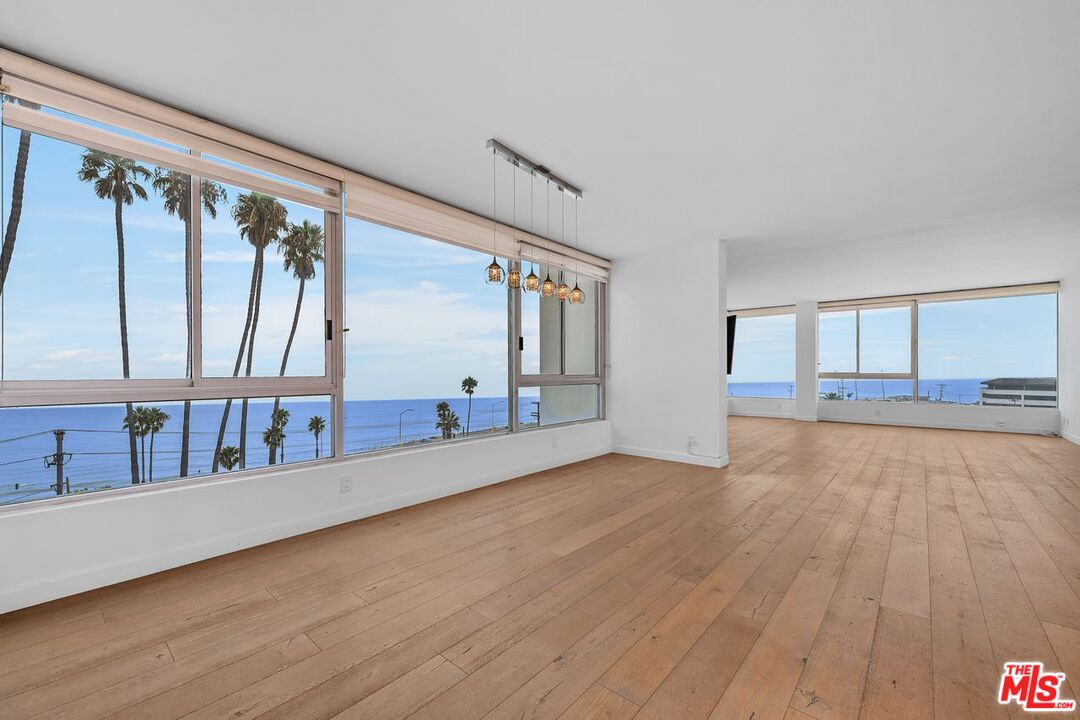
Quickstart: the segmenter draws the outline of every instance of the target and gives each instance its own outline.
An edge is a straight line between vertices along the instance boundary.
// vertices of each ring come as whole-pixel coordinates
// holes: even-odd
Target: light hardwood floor
[[[1009,659],[1039,660],[1080,680],[1080,448],[1060,439],[1015,435],[731,418],[729,467],[721,471],[614,454],[405,510],[252,549],[0,617],[0,717],[149,719],[482,718],[789,718],[987,718],[1023,715],[994,701],[1001,665]]]

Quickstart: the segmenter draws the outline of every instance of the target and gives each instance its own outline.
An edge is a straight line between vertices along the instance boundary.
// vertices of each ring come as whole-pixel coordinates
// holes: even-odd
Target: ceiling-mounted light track
[[[489,139],[486,144],[486,148],[494,151],[494,153],[513,165],[518,167],[535,176],[543,178],[556,186],[559,191],[566,194],[579,199],[583,198],[583,191],[550,171],[548,168],[533,161],[494,139]]]

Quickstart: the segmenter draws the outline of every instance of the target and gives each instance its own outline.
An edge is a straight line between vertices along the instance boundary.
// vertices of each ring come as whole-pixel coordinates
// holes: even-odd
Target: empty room
[[[1080,717],[1080,4],[1066,0],[905,2],[459,2],[0,0],[0,719],[5,720],[630,720],[838,720]]]

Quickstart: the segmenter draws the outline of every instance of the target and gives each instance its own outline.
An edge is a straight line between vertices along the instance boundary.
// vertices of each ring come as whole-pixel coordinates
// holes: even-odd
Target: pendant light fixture
[[[524,278],[523,287],[525,292],[536,293],[540,291],[540,278],[536,275],[532,260],[530,257],[530,273]],[[534,191],[535,183],[532,174],[530,174],[530,234],[534,234]]]
[[[556,297],[560,302],[564,302],[568,301],[570,295],[571,289],[565,282],[563,275],[564,271],[560,271],[560,281],[556,289]],[[560,239],[564,244],[566,239],[565,234],[565,194],[560,191],[560,201],[561,223]]]
[[[579,240],[579,229],[578,218],[580,205],[579,204],[580,200],[575,198],[575,212],[574,216],[575,236],[575,242],[574,246],[575,252],[575,287],[570,291],[569,298],[570,303],[576,305],[584,304],[586,297],[584,291],[580,289],[579,285],[578,276],[579,259],[577,255]]]
[[[556,285],[550,276],[550,255],[548,255],[548,264],[546,277],[542,284],[540,290],[542,297],[552,297],[556,291]],[[546,202],[547,206],[546,213],[546,235],[550,238],[550,180],[545,186]]]
[[[522,284],[522,275],[520,269],[520,260],[515,263],[513,260],[509,262],[506,279],[508,287],[515,290],[520,288]],[[517,235],[516,212],[517,205],[516,192],[518,167],[516,163],[511,163],[513,179],[512,201],[513,199],[512,221],[513,247],[517,250]]]
[[[497,227],[498,225],[496,213],[497,208],[496,201],[497,176],[496,171],[496,164],[497,156],[494,148],[492,154],[493,162],[492,166],[493,170],[493,197],[492,212],[493,234],[493,253],[492,262],[486,269],[486,283],[490,285],[501,285],[504,279],[504,271],[497,261]]]

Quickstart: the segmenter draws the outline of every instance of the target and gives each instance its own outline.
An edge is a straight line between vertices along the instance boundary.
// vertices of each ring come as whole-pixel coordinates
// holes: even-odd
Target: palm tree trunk
[[[257,283],[261,283],[260,269],[257,260],[253,263],[252,277],[250,282],[249,299],[245,324],[240,343],[237,357],[234,366],[233,377],[238,377],[243,360],[251,325],[256,288]],[[220,465],[220,455],[224,441],[224,437],[233,399],[227,399],[219,427],[212,464],[212,472],[217,472]]]
[[[279,373],[279,377],[283,377],[286,371],[288,359],[297,329],[304,295],[306,281],[304,278],[300,278],[297,298],[290,333],[284,351]],[[274,403],[271,419],[275,418],[280,406],[280,397],[276,397]],[[284,462],[284,449],[282,446],[282,462]]]
[[[471,421],[471,408],[472,394],[471,391],[468,395],[468,407],[467,414],[466,431],[465,435],[469,435],[470,431]]]
[[[187,336],[187,360],[186,365],[187,377],[191,378],[193,374],[193,353],[192,340],[193,312],[192,289],[191,281],[192,277],[192,229],[189,208],[185,221],[185,273]],[[191,400],[184,401],[181,446],[179,472],[179,477],[186,477],[188,472],[190,445],[190,430]],[[190,204],[190,176],[186,201]]]
[[[146,461],[146,457],[145,436],[139,437],[140,443],[140,448],[142,464],[142,481],[146,483],[146,470],[147,466]]]
[[[315,459],[318,459],[320,457],[319,446],[319,437],[317,433],[314,433],[314,445]]]
[[[114,204],[114,214],[117,242],[118,276],[118,295],[119,317],[122,357],[122,373],[124,379],[130,379],[130,363],[128,339],[127,309],[126,304],[125,245],[123,230],[123,203],[117,199]],[[132,484],[139,484],[138,460],[136,454],[136,435],[134,427],[131,423],[128,431],[129,441],[130,467]],[[127,403],[128,418],[132,417],[133,408],[131,403]]]
[[[186,477],[188,473],[190,446],[190,430],[191,408],[191,401],[187,399],[184,403],[183,414],[183,424],[181,446],[180,468],[179,477]]]
[[[148,476],[149,482],[153,482],[153,469],[154,447],[154,441],[156,432],[152,432],[150,436],[150,444],[149,467],[149,471]]]
[[[26,170],[27,166],[31,139],[31,133],[23,129],[20,133],[20,139],[16,159],[12,188],[11,206],[3,242],[2,251],[0,251],[0,294],[5,286],[16,240],[18,226],[20,221],[24,195]]]
[[[251,318],[245,369],[245,377],[250,377],[252,371],[254,343],[260,311],[262,283],[264,264],[264,247],[258,247],[256,251],[256,257],[255,262],[258,269],[258,282],[255,288],[254,301]],[[242,409],[240,431],[240,458],[239,465],[241,470],[246,468],[247,427],[249,399],[245,397],[242,401]]]

